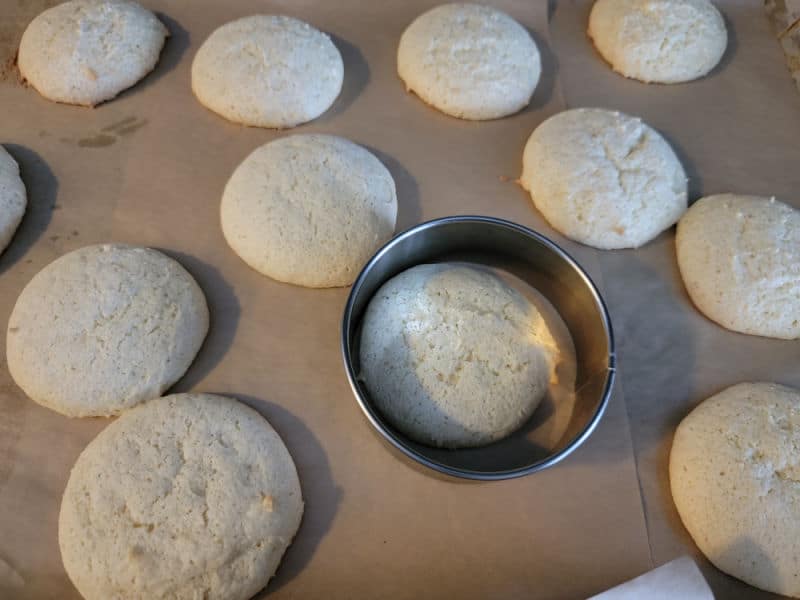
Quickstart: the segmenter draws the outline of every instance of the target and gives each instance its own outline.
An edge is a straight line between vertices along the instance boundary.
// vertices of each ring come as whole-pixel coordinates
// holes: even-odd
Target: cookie
[[[204,295],[194,279],[176,261],[153,249],[115,244],[104,244],[84,247],[62,256],[37,273],[20,294],[9,320],[7,336],[7,361],[12,378],[32,400],[67,416],[107,416],[116,414],[142,401],[158,397],[184,374],[196,355],[208,330],[209,316]]]
[[[63,564],[71,581],[86,600],[127,599],[165,599],[248,600],[268,583],[298,529],[304,509],[295,463],[280,438],[265,419],[250,407],[229,398],[207,394],[178,394],[152,400],[127,412],[98,435],[82,452],[72,470],[62,499],[58,527],[58,538]]]
[[[669,472],[672,495],[683,523],[700,549],[717,568],[756,587],[779,594],[800,598],[800,488],[800,471],[797,448],[800,443],[800,391],[772,383],[743,383],[731,387],[704,401],[683,420],[676,431],[670,456]]]
[[[525,28],[508,15],[491,7],[475,4],[456,3],[437,6],[416,18],[402,34],[398,50],[397,62],[399,75],[407,87],[424,101],[446,114],[464,119],[475,120],[495,119],[515,113],[528,105],[541,76],[541,61],[537,46]]]
[[[57,102],[93,106],[113,98],[145,77],[156,65],[169,31],[154,14],[132,0],[71,0],[42,12],[29,24],[21,39],[18,56],[18,66],[23,77],[44,97]]]
[[[360,340],[360,376],[375,405],[390,423],[409,438],[427,445],[450,448],[481,446],[503,438],[519,428],[530,418],[547,391],[557,351],[552,336],[538,311],[530,301],[491,272],[464,265],[442,263],[415,266],[390,279],[376,292],[365,312]]]
[[[331,106],[341,91],[344,71],[341,55],[329,36],[300,20],[285,16],[256,15],[239,19],[223,25],[212,33],[199,49],[192,64],[191,78],[194,95],[207,108],[233,122],[268,128],[289,128],[317,118]]]
[[[743,333],[785,339],[800,339],[800,211],[773,198],[727,194],[704,197],[694,203],[678,224],[676,242],[678,263],[685,286],[694,304],[710,319],[731,330]]]
[[[668,84],[690,81],[705,76],[719,63],[727,48],[727,32],[723,16],[709,0],[596,0],[590,15],[588,33],[598,51],[615,71],[627,77],[642,81]]]
[[[8,246],[24,215],[27,204],[26,188],[20,176],[19,166],[12,156],[0,144],[0,254]]]
[[[553,228],[573,240],[600,249],[636,248],[646,243],[674,224],[687,209],[688,187],[685,172],[674,152],[661,135],[639,119],[615,111],[593,108],[566,110],[549,118],[534,130],[524,149],[521,185],[530,192],[534,204]]]
[[[225,187],[221,205],[221,222],[224,235],[231,248],[252,268],[276,280],[308,287],[333,287],[350,285],[364,264],[380,246],[391,238],[396,223],[397,201],[394,179],[384,165],[367,150],[343,138],[326,135],[289,135],[263,145],[248,156],[235,171]]]

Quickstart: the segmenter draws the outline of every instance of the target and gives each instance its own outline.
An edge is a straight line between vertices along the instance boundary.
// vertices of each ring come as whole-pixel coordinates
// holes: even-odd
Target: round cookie
[[[303,21],[289,17],[258,15],[243,18],[227,23],[213,32],[199,49],[192,64],[192,88],[197,99],[207,108],[231,121],[247,125],[271,128],[288,128],[317,118],[331,106],[341,91],[344,71],[341,55],[329,37]]]
[[[682,421],[676,431],[670,457],[669,471],[672,495],[683,523],[700,549],[717,568],[756,587],[779,594],[800,598],[800,465],[797,448],[800,443],[800,391],[772,383],[743,383],[729,388],[703,402]]]
[[[721,14],[709,0],[596,0],[590,15],[588,33],[598,51],[617,73],[648,83],[653,82],[669,84],[689,81],[705,76],[720,62],[727,45],[727,30]]]
[[[7,247],[22,219],[26,209],[27,201],[26,188],[20,176],[19,166],[12,156],[0,144],[0,254]]]
[[[601,249],[636,248],[646,243],[674,224],[687,209],[688,186],[684,169],[668,143],[654,130],[639,119],[618,112],[593,108],[566,110],[549,118],[534,130],[524,149],[521,185],[529,191],[536,207],[556,230],[578,242]]]
[[[393,235],[397,212],[397,201],[394,180],[386,168],[372,153],[341,137],[314,134],[283,137],[259,147],[239,165],[226,185],[221,202],[221,222],[224,235],[231,248],[251,267],[276,280],[308,287],[332,287],[350,285],[364,264],[378,248]]]
[[[114,97],[140,80],[155,67],[166,38],[170,33],[153,13],[131,0],[71,0],[42,12],[29,24],[21,39],[18,56],[18,66],[23,77],[43,96],[51,100],[64,103],[93,106]]]
[[[685,286],[693,302],[710,319],[731,330],[743,333],[785,339],[800,339],[800,211],[774,199],[730,194],[721,194],[703,198],[694,203],[678,224],[676,242],[678,263]]]
[[[547,391],[556,352],[552,336],[536,308],[521,294],[491,273],[477,268],[443,263],[416,266],[392,278],[379,289],[368,305],[363,319],[359,353],[362,379],[374,403],[393,426],[415,441],[432,446],[453,448],[485,445],[509,435],[529,419]]]
[[[7,358],[10,375],[32,400],[67,416],[107,416],[116,414],[142,401],[159,396],[185,373],[199,349],[208,330],[209,316],[204,295],[192,277],[176,261],[153,249],[115,244],[104,244],[84,247],[62,256],[36,274],[19,296],[10,317],[7,335]]]
[[[448,115],[471,120],[482,120],[499,118],[516,112],[527,106],[540,78],[541,64],[538,48],[524,27],[508,15],[489,6],[456,3],[437,6],[416,18],[402,34],[398,50],[398,73],[409,91],[416,93],[422,100]]]
[[[165,599],[248,600],[265,586],[274,573],[300,525],[303,509],[301,490],[294,462],[279,436],[259,413],[238,401],[210,394],[176,394],[150,401],[127,412],[101,432],[81,453],[71,472],[61,503],[58,534],[63,564],[73,584],[86,600],[127,599]]]

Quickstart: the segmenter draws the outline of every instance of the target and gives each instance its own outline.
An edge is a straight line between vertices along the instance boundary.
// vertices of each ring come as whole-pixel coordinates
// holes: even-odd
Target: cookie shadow
[[[539,81],[529,104],[517,114],[523,114],[541,109],[548,105],[552,99],[555,89],[559,67],[558,58],[552,50],[550,44],[546,43],[542,36],[530,27],[525,28],[534,41],[540,53],[541,67],[541,73]]]
[[[341,54],[344,66],[344,78],[341,91],[333,104],[318,121],[335,117],[344,112],[351,106],[367,85],[370,79],[370,71],[368,63],[359,48],[348,41],[334,34],[328,33],[330,38]]]
[[[717,65],[703,78],[713,78],[726,69],[734,59],[739,47],[738,37],[732,21],[724,11],[724,7],[721,3],[716,6],[722,10],[718,10],[722,16],[727,32],[727,45],[724,53]]]
[[[18,228],[5,251],[0,254],[0,275],[19,261],[45,232],[52,218],[52,213],[55,207],[59,184],[58,180],[48,165],[41,156],[29,148],[15,144],[3,144],[5,148],[19,164],[21,177],[26,188],[27,202],[26,211]]]
[[[419,189],[418,183],[411,173],[407,171],[399,161],[392,156],[371,146],[362,145],[372,153],[386,166],[395,182],[398,202],[398,211],[395,234],[402,232],[418,224],[421,218],[421,211]]]
[[[703,179],[696,164],[680,144],[671,135],[659,130],[658,133],[664,138],[675,153],[685,172],[688,179],[688,204],[690,206],[704,195],[704,190]]]
[[[157,249],[177,260],[195,279],[205,295],[210,315],[209,331],[195,359],[185,374],[170,390],[173,393],[189,391],[204,379],[223,358],[232,344],[239,321],[241,312],[240,304],[231,286],[216,268],[191,255],[162,249]]]
[[[548,26],[552,21],[553,17],[557,9],[558,0],[547,0],[547,18]]]
[[[552,416],[554,412],[551,399],[546,398],[527,422],[521,428],[499,441],[478,447],[454,449],[438,448],[413,441],[396,429],[383,416],[379,417],[383,428],[426,459],[435,461],[452,468],[477,471],[488,471],[502,470],[507,467],[522,467],[545,459],[552,455],[553,449],[542,445],[529,438],[539,427]],[[417,462],[401,451],[392,444],[367,422],[373,435],[390,454],[407,467],[416,472],[435,479],[453,484],[470,485],[483,485],[485,481],[451,476]],[[361,393],[368,397],[363,389]]]
[[[760,545],[749,537],[741,536],[735,540],[720,553],[719,562],[731,563],[740,561],[742,557],[748,557],[748,561],[757,562],[761,569],[762,580],[778,582],[782,579],[771,559]],[[716,598],[739,598],[754,590],[750,585],[725,573],[714,566],[706,559],[698,561],[702,572]],[[765,591],[760,591],[758,597],[764,600],[785,598],[783,596]]]
[[[606,286],[604,292],[617,339],[618,375],[627,409],[637,474],[642,489],[646,515],[657,515],[673,533],[681,531],[682,525],[673,502],[668,476],[670,455],[675,429],[692,407],[693,387],[692,374],[703,359],[697,355],[697,334],[692,307],[679,272],[674,245],[674,234],[669,230],[639,250],[608,251],[598,255],[605,282],[616,282]]]
[[[437,458],[441,463],[468,469],[505,463],[521,456],[526,457],[530,460],[543,460],[552,454],[552,449],[540,445],[529,439],[530,434],[536,430],[540,425],[553,415],[552,399],[546,398],[528,421],[521,428],[502,440],[488,445],[473,448],[449,449],[436,448],[411,441],[389,424],[385,419],[381,419],[384,427],[426,458]],[[451,484],[473,486],[486,484],[485,481],[451,476],[423,465],[403,453],[378,432],[365,418],[365,425],[369,427],[372,435],[395,459],[413,471],[428,477]]]
[[[157,63],[153,70],[138,82],[103,104],[135,94],[150,87],[174,69],[181,61],[190,44],[190,33],[173,18],[161,12],[155,12],[156,15],[169,31],[169,35],[166,39]]]
[[[328,458],[322,446],[312,431],[297,417],[280,405],[251,396],[227,393],[256,410],[266,418],[279,434],[290,452],[298,471],[305,506],[302,521],[298,532],[283,558],[275,576],[255,598],[264,598],[288,584],[308,565],[320,542],[330,529],[342,498],[342,491],[334,482]]]

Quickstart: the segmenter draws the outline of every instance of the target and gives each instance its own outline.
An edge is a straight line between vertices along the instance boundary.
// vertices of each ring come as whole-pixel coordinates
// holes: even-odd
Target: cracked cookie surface
[[[236,400],[211,394],[176,394],[153,400],[128,411],[98,435],[81,454],[71,472],[62,501],[59,522],[59,541],[63,563],[71,580],[86,600],[131,599],[163,599],[247,600],[267,584],[299,527],[303,511],[301,490],[293,460],[277,433],[259,413]]]
[[[575,241],[601,249],[635,248],[643,245],[674,224],[687,209],[688,191],[686,174],[675,153],[661,135],[637,118],[610,110],[581,108],[564,111],[548,119],[533,131],[525,147],[520,184],[529,192],[536,207],[555,229]]]
[[[118,244],[102,244],[82,248],[64,255],[37,273],[20,294],[9,320],[7,336],[7,361],[12,378],[34,401],[68,416],[110,416],[145,400],[158,397],[184,374],[198,352],[208,330],[209,316],[204,295],[192,276],[174,260],[155,250]]]
[[[669,470],[672,495],[683,523],[702,552],[721,570],[759,588],[794,597],[800,597],[800,440],[800,391],[773,383],[743,383],[732,386],[701,403],[681,423],[676,431],[670,457]]]

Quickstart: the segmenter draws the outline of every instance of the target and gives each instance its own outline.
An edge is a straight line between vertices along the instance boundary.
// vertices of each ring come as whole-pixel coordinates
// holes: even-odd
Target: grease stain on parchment
[[[80,147],[85,147],[96,148],[109,146],[115,143],[118,139],[114,136],[100,133],[89,137],[79,139],[76,144]]]
[[[120,139],[133,133],[148,124],[148,120],[130,116],[103,127],[98,130],[78,139],[65,137],[60,138],[61,143],[75,144],[79,147],[86,148],[100,148],[109,146],[114,144]]]

